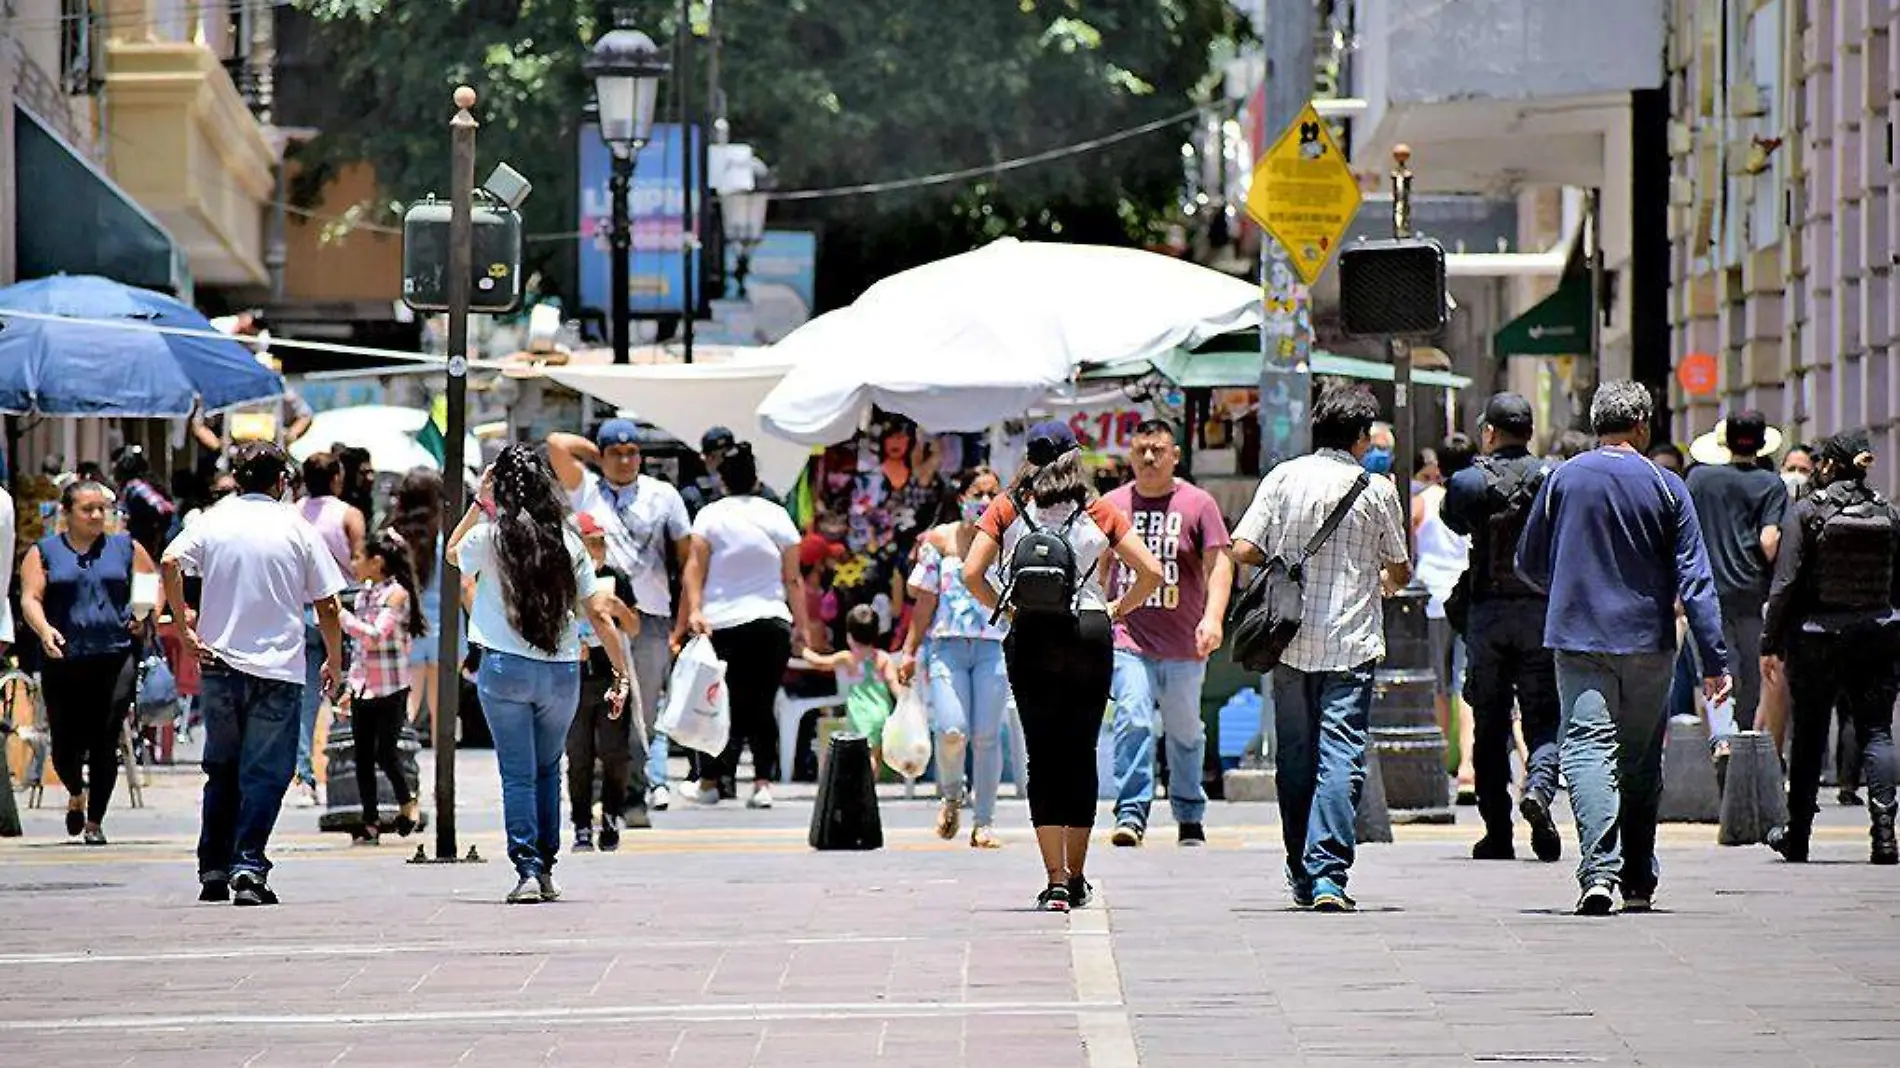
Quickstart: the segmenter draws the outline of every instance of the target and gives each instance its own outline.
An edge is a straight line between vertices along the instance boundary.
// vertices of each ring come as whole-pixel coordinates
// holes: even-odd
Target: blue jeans
[[[320,674],[327,656],[321,629],[315,622],[313,613],[306,611],[305,679],[300,698],[300,730],[296,755],[296,778],[298,782],[315,787],[316,782],[313,761],[314,733],[323,696]]]
[[[1207,804],[1202,780],[1206,746],[1204,725],[1200,715],[1206,665],[1204,661],[1164,660],[1117,649],[1115,653],[1112,695],[1115,705],[1113,725],[1117,823],[1146,827],[1155,791],[1156,735],[1165,734],[1169,769],[1169,796],[1172,813],[1178,823],[1202,823]]]
[[[521,877],[533,877],[552,870],[560,842],[561,765],[567,736],[578,709],[580,693],[580,665],[576,662],[552,662],[485,650],[476,679],[482,710],[492,735],[503,792],[504,821],[510,859]]]
[[[942,739],[953,733],[968,741],[974,777],[973,817],[977,825],[992,825],[1003,768],[1002,730],[1010,694],[1002,642],[967,638],[933,638],[926,651],[928,695],[938,739],[938,783],[943,796],[956,799],[965,793],[964,746],[948,746]]]
[[[1661,764],[1666,727],[1666,702],[1674,653],[1663,652],[1619,655],[1559,652],[1555,656],[1558,691],[1562,708],[1561,763],[1575,817],[1581,849],[1578,877],[1583,888],[1599,882],[1620,884],[1626,896],[1652,894],[1660,871],[1655,858],[1656,820],[1662,785]]]
[[[242,871],[266,876],[271,866],[264,853],[290,782],[297,751],[298,708],[303,688],[300,684],[261,679],[218,664],[204,668],[200,700],[206,729],[202,765],[207,778],[203,792],[201,834],[198,848],[200,879],[223,879]]]
[[[1272,672],[1276,737],[1276,788],[1281,814],[1289,880],[1297,891],[1309,891],[1315,881],[1324,878],[1344,889],[1355,854],[1355,815],[1366,774],[1370,707],[1374,690],[1374,665],[1370,662],[1348,670],[1310,673],[1282,665]]]
[[[640,633],[631,641],[632,665],[641,701],[640,713],[645,730],[646,748],[643,761],[640,750],[642,731],[634,730],[634,776],[630,786],[630,806],[645,807],[647,790],[668,783],[669,741],[657,728],[671,663],[670,622],[666,617],[642,613]]]

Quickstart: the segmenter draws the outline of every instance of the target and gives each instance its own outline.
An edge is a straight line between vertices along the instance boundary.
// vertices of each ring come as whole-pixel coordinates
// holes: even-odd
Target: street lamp
[[[739,254],[734,274],[740,300],[746,298],[746,279],[750,271],[750,255],[764,237],[772,184],[770,171],[762,161],[752,158],[747,169],[735,176],[729,187],[718,191],[724,233],[727,240],[738,246]]]
[[[654,41],[644,33],[629,27],[624,15],[617,18],[617,28],[599,37],[582,69],[594,81],[599,133],[612,157],[612,223],[610,237],[612,252],[612,306],[614,363],[630,363],[631,312],[629,307],[631,231],[628,202],[637,153],[651,138],[660,79],[670,70]]]

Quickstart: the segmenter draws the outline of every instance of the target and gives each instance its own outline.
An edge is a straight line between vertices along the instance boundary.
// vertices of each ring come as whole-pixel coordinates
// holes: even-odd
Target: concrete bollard
[[[1771,737],[1761,732],[1747,730],[1730,739],[1730,756],[1721,808],[1718,841],[1724,846],[1751,845],[1765,842],[1769,829],[1787,824],[1788,816],[1782,768]]]
[[[1721,816],[1721,795],[1710,753],[1708,728],[1698,716],[1693,719],[1671,719],[1668,725],[1663,760],[1663,787],[1658,816],[1660,822],[1719,823]]]
[[[1367,749],[1367,762],[1366,777],[1355,813],[1354,834],[1357,843],[1390,843],[1394,841],[1391,816],[1387,805],[1378,747],[1369,743]]]
[[[1271,802],[1277,799],[1275,772],[1269,768],[1236,768],[1224,772],[1223,779],[1224,799],[1229,802]]]
[[[824,761],[809,834],[809,844],[816,850],[873,850],[881,848],[883,841],[874,770],[871,764],[869,743],[863,734],[842,732],[832,736],[829,753]]]

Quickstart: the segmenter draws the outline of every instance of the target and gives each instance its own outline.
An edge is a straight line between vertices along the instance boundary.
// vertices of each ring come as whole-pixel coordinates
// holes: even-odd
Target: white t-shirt
[[[295,509],[263,494],[246,494],[206,510],[170,544],[163,556],[204,580],[197,629],[200,638],[232,669],[258,678],[300,684],[305,682],[305,605],[340,593],[346,583],[330,552]]]
[[[671,618],[672,607],[666,567],[666,555],[673,543],[689,534],[690,523],[683,499],[676,488],[665,481],[642,474],[630,486],[615,488],[594,471],[584,469],[581,486],[568,495],[574,511],[592,514],[606,533],[608,562],[630,579],[636,603],[632,606],[645,615]]]
[[[799,544],[800,536],[784,507],[755,496],[727,497],[702,508],[692,525],[691,534],[707,541],[711,549],[700,613],[715,631],[769,618],[792,621],[783,580],[783,551]]]
[[[494,551],[495,524],[485,521],[477,524],[460,545],[459,556],[462,572],[475,579],[475,594],[469,620],[469,642],[483,648],[535,660],[566,662],[581,660],[580,626],[585,603],[594,593],[598,584],[593,565],[578,532],[570,526],[563,526],[564,540],[577,583],[577,602],[558,649],[552,652],[531,645],[511,624],[502,595],[499,563]]]

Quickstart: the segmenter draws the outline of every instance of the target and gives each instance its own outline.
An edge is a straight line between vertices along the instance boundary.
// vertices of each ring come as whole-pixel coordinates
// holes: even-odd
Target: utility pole
[[[1411,516],[1411,488],[1417,442],[1415,420],[1411,404],[1412,362],[1411,343],[1389,335],[1386,340],[1387,356],[1394,369],[1393,425],[1395,441],[1393,462],[1401,516]],[[1413,175],[1409,165],[1411,151],[1408,145],[1400,144],[1393,148],[1394,167],[1391,173],[1393,237],[1402,240],[1412,236],[1410,196]]]
[[[1314,344],[1309,293],[1295,272],[1286,248],[1263,230],[1259,268],[1265,312],[1261,331],[1262,373],[1259,410],[1261,422],[1261,464],[1264,472],[1280,461],[1310,451],[1310,423],[1311,375],[1305,368]],[[1318,15],[1315,0],[1268,0],[1266,29],[1262,127],[1266,143],[1255,147],[1263,155],[1274,137],[1296,119],[1312,94]]]
[[[696,141],[692,135],[691,89],[692,79],[690,62],[694,36],[691,21],[691,0],[680,0],[675,84],[678,95],[679,133],[681,147],[683,203],[682,208],[682,320],[681,327],[685,364],[694,363],[695,327],[698,299],[696,271],[699,231],[698,205],[704,199],[699,196]]]

